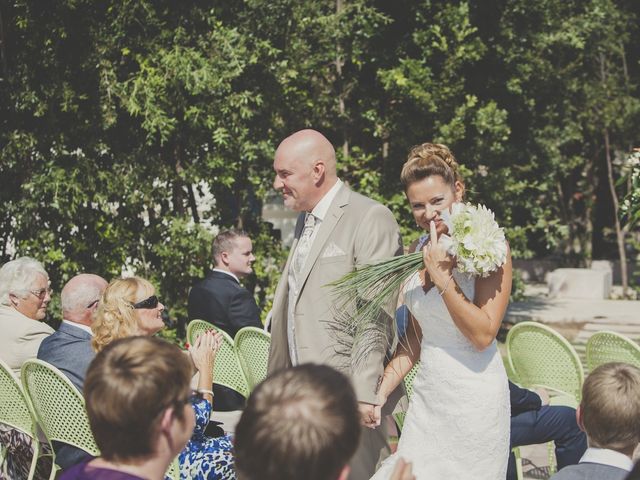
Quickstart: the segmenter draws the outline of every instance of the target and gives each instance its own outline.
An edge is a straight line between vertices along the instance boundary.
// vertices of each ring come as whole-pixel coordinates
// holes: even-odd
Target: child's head
[[[586,378],[582,391],[582,399],[579,411],[579,422],[587,435],[590,447],[613,449],[625,453],[634,449],[640,441],[640,369],[625,363],[608,363],[597,368]]]

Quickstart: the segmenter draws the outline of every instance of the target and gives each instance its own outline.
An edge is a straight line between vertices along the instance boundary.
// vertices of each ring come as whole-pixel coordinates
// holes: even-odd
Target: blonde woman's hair
[[[104,291],[96,312],[96,317],[91,327],[94,335],[92,342],[92,347],[98,353],[107,345],[115,340],[132,336],[138,335],[138,314],[132,305],[152,295],[155,289],[151,283],[141,277],[132,277],[113,280]]]
[[[635,448],[640,441],[640,368],[624,363],[607,363],[593,370],[585,380],[582,391],[581,412],[582,422],[588,438],[590,447],[605,448],[620,451],[631,448]]]
[[[457,181],[464,183],[459,171],[459,165],[452,153],[446,145],[429,143],[423,143],[412,148],[402,169],[401,176],[401,181],[405,190],[413,183],[434,175],[438,175],[442,177],[446,183],[453,187]]]

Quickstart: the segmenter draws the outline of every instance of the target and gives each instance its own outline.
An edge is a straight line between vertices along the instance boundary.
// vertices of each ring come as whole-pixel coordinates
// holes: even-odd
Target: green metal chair
[[[586,346],[586,359],[588,371],[592,371],[600,365],[611,362],[622,362],[630,364],[640,368],[640,346],[630,339],[618,333],[611,331],[602,331],[594,334],[588,339]]]
[[[242,369],[247,380],[250,391],[254,389],[256,385],[266,378],[269,352],[271,338],[270,334],[258,328],[252,327],[244,327],[238,331],[234,339],[235,350],[239,358]]]
[[[23,366],[21,372],[23,387],[28,394],[37,417],[45,433],[49,439],[66,443],[81,449],[94,456],[99,456],[100,453],[90,428],[83,397],[63,373],[53,366],[41,360],[28,360]],[[170,466],[166,475],[173,480],[180,480],[179,467],[177,457]]]
[[[83,450],[94,456],[99,456],[99,451],[90,428],[83,397],[63,373],[53,366],[41,360],[32,359],[24,363],[21,370],[22,385],[30,400],[39,422],[48,438],[52,441],[60,441]]]
[[[404,385],[408,401],[411,397],[413,392],[413,384],[421,361],[417,361],[410,370],[407,374],[403,380]],[[406,416],[406,412],[399,412],[393,415],[399,430],[402,430],[404,420]]]
[[[34,476],[39,458],[46,456],[52,456],[51,469],[49,479],[54,479],[57,471],[53,459],[53,454],[45,453],[41,451],[41,447],[36,416],[32,410],[27,397],[24,393],[20,382],[6,363],[0,360],[0,423],[1,423],[24,434],[30,438],[34,449],[33,456],[28,476],[26,480],[31,480]],[[7,451],[5,445],[0,445],[0,465],[2,465],[6,457]]]
[[[249,397],[250,389],[234,346],[234,341],[228,334],[206,321],[195,319],[190,322],[187,327],[187,339],[190,344],[195,344],[196,339],[201,335],[207,331],[213,330],[222,334],[223,340],[220,348],[216,356],[213,375],[214,383],[223,385],[236,391],[245,397]]]
[[[552,398],[551,404],[576,407],[581,399],[581,390],[584,379],[584,372],[579,356],[571,344],[557,332],[549,327],[535,322],[521,322],[512,327],[508,333],[506,343],[508,359],[512,370],[521,385],[526,388],[542,387],[549,391]]]

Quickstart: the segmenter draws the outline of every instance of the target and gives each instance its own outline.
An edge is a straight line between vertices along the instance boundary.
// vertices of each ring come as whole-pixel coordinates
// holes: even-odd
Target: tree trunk
[[[623,293],[626,297],[628,286],[628,277],[626,256],[625,247],[625,233],[621,227],[619,216],[619,204],[615,188],[615,184],[613,176],[613,168],[610,150],[610,142],[608,129],[605,128],[604,132],[605,152],[609,187],[611,192],[614,209],[614,216],[616,233],[620,262],[621,275],[622,279]]]
[[[628,287],[628,276],[625,247],[625,232],[622,230],[619,217],[619,203],[617,195],[613,173],[613,167],[611,155],[609,129],[605,126],[603,133],[605,148],[605,156],[607,167],[607,173],[609,188],[611,193],[614,210],[614,218],[620,263],[620,267],[622,280],[623,296],[626,296]],[[601,52],[599,56],[600,66],[600,75],[603,86],[606,86],[606,68],[604,55]]]
[[[342,68],[344,64],[344,60],[342,56],[342,50],[339,42],[336,47],[337,53],[335,62],[339,88],[338,98],[340,119],[342,126],[342,135],[343,139],[342,150],[343,158],[347,159],[349,155],[349,145],[347,131],[346,104],[345,100],[346,94],[344,86]],[[343,0],[336,0],[336,12],[339,16],[343,9]]]

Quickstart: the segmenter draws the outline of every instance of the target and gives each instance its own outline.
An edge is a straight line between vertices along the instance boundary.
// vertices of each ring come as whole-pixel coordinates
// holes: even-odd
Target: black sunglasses
[[[133,309],[151,309],[156,308],[159,302],[159,300],[157,296],[153,295],[142,301],[132,304]]]

